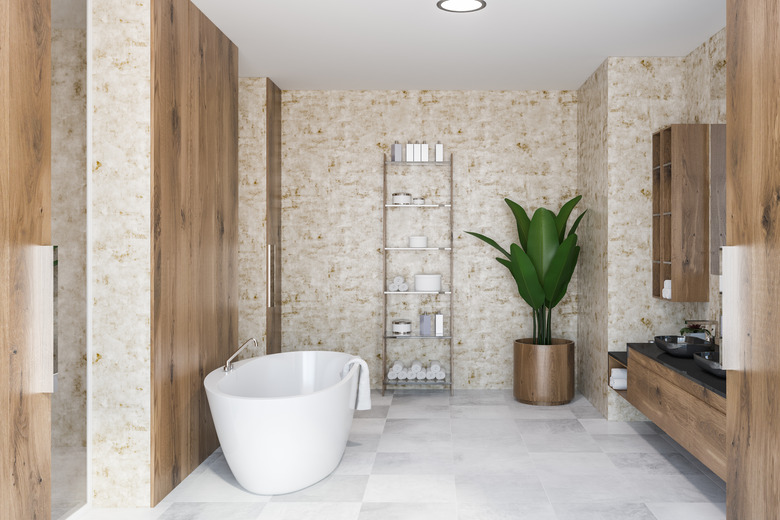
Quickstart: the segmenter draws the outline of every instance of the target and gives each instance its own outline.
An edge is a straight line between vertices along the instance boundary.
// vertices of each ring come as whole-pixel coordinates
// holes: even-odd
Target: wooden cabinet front
[[[725,480],[727,475],[726,424],[726,399],[636,351],[632,350],[628,358],[628,401],[721,478]]]

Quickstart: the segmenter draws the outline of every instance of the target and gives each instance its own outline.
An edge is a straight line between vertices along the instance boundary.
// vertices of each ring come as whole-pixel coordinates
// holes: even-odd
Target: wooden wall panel
[[[737,347],[740,369],[728,372],[727,436],[730,448],[728,464],[727,517],[734,520],[750,519],[761,520],[780,518],[780,350],[780,305],[780,271],[778,264],[780,249],[780,98],[780,0],[728,0],[727,25],[727,242],[735,247],[735,259],[750,282],[738,284],[737,304],[727,307],[736,311],[724,317],[724,324],[737,323],[738,341],[728,349]]]
[[[188,0],[155,0],[153,7],[153,183],[154,237],[152,266],[154,283],[152,309],[153,322],[152,505],[156,504],[219,446],[202,382],[205,376],[223,363],[237,346],[237,332],[238,140],[238,90],[237,48]]]
[[[36,331],[43,328],[35,311],[33,291],[40,273],[34,271],[33,245],[49,245],[51,240],[51,23],[50,2],[43,0],[6,0],[0,4],[0,349],[0,519],[49,519],[51,513],[50,452],[50,394],[36,392],[35,379],[48,374],[37,374],[42,353],[36,351]]]
[[[281,222],[281,149],[282,122],[281,89],[267,78],[266,133],[266,177],[267,211],[266,229],[268,249],[265,254],[272,256],[267,266],[268,276],[266,330],[266,354],[281,353],[282,329],[281,319],[282,291],[282,273],[281,250],[282,229]]]

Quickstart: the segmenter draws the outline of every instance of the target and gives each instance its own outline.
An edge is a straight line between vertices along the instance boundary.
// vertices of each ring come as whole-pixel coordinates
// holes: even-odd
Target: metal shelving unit
[[[453,371],[454,367],[453,352],[454,330],[454,262],[453,207],[453,155],[450,153],[450,160],[439,162],[424,162],[390,161],[385,155],[383,173],[383,274],[382,278],[383,288],[383,325],[385,331],[382,340],[382,363],[383,369],[382,392],[383,396],[387,387],[392,386],[405,387],[414,386],[440,388],[449,388],[451,394],[453,389]],[[388,255],[396,251],[411,252],[429,251],[441,251],[448,255],[449,279],[449,290],[433,291],[415,291],[393,292],[384,290],[388,280]],[[387,331],[389,321],[388,310],[388,298],[419,297],[419,295],[444,296],[449,297],[449,329],[443,336],[395,335]],[[429,340],[448,341],[449,361],[449,370],[444,381],[434,380],[389,380],[387,376],[388,370],[388,341],[392,342],[392,347],[396,356],[402,355],[403,345],[399,340],[416,341]],[[449,244],[438,247],[415,248],[405,247],[387,247],[387,223],[389,211],[408,211],[413,212],[425,210],[433,211],[447,210],[449,219]],[[391,204],[388,189],[388,170],[402,167],[429,168],[449,168],[449,201],[442,203],[428,203],[419,205]]]

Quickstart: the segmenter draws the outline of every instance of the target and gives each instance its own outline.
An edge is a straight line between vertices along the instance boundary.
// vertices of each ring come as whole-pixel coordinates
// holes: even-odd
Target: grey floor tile
[[[502,390],[455,390],[454,394],[450,398],[450,404],[454,406],[487,405],[507,405],[507,395],[510,391]]]
[[[417,474],[447,474],[452,475],[454,471],[453,457],[451,453],[433,453],[423,452],[410,453],[377,453],[371,474],[388,474],[403,475],[408,474],[412,475]]]
[[[512,418],[519,419],[546,420],[564,420],[577,418],[571,408],[567,407],[544,407],[542,408],[518,403],[518,405],[508,405],[508,416]]]
[[[336,503],[328,501],[322,502],[272,502],[267,504],[257,520],[357,520],[360,512],[361,503]],[[225,520],[230,517],[223,517],[218,520]]]
[[[608,456],[619,470],[625,473],[637,473],[643,475],[701,475],[701,471],[697,468],[680,453],[609,453]]]
[[[459,503],[458,508],[458,520],[557,520],[553,507],[548,501],[543,502],[523,503],[508,503],[496,504],[474,503]]]
[[[596,434],[592,436],[595,441],[604,452],[611,453],[673,453],[678,451],[659,435],[654,434],[650,435],[620,434]]]
[[[588,502],[583,503],[568,503],[564,504],[558,503],[554,505],[558,520],[656,520],[656,518],[644,503],[599,503],[595,504]]]
[[[370,475],[377,454],[371,451],[362,451],[346,450],[341,460],[339,465],[333,473],[335,475]]]
[[[511,503],[528,504],[549,503],[547,496],[539,478],[535,474],[517,475],[519,474],[499,475],[456,475],[455,480],[458,504],[472,503],[491,504]]]
[[[451,433],[451,423],[449,419],[438,419],[432,418],[427,420],[413,419],[389,419],[386,421],[383,433],[386,435],[405,434],[411,435],[422,434],[429,434],[433,435],[440,434],[447,434]]]
[[[534,467],[531,458],[524,445],[518,443],[511,446],[503,446],[487,445],[474,448],[463,448],[455,447],[453,456],[454,464],[454,470],[457,475],[478,475],[501,474],[505,475],[514,474],[527,474],[534,471]]]
[[[354,419],[381,418],[386,418],[388,414],[390,407],[389,405],[377,405],[372,403],[372,408],[369,410],[361,410],[355,411],[354,415]]]
[[[345,451],[365,451],[376,452],[378,446],[382,435],[374,434],[350,434]]]
[[[653,513],[657,520],[726,520],[726,502],[720,503],[707,502],[703,503],[676,503],[664,502],[662,503],[648,503],[647,506]]]
[[[332,474],[321,481],[303,490],[283,495],[279,495],[271,497],[271,502],[360,502],[363,497],[369,476],[359,475],[336,475]]]
[[[198,471],[187,477],[184,482],[172,491],[163,501],[169,504],[179,502],[212,502],[225,503],[248,502],[264,502],[269,500],[269,496],[257,495],[242,488],[233,475],[223,455],[219,453],[216,457],[211,457],[199,467],[203,471]]]
[[[529,452],[534,453],[580,452],[601,452],[602,450],[592,436],[586,433],[562,433],[558,434],[523,434],[522,438]]]
[[[456,418],[491,419],[504,419],[509,417],[509,407],[504,404],[484,404],[480,405],[470,404],[468,405],[453,405],[450,407],[451,411],[451,417]]]
[[[384,429],[386,419],[382,418],[363,418],[359,419],[353,419],[350,434],[359,435],[381,435]]]
[[[453,418],[451,422],[452,433],[455,439],[471,440],[478,442],[487,442],[492,440],[506,438],[520,438],[520,433],[514,420],[506,418],[502,419],[482,419],[460,418]]]
[[[456,507],[454,503],[364,503],[360,512],[359,520],[453,520],[456,516]]]
[[[593,434],[658,434],[658,429],[654,427],[653,423],[646,421],[609,421],[602,418],[596,419],[580,419],[580,422],[588,433]]]
[[[547,452],[529,454],[537,474],[541,477],[552,480],[557,476],[578,475],[583,476],[600,477],[606,475],[617,475],[618,469],[608,455],[601,452],[569,452],[563,453]]]
[[[239,503],[204,503],[180,502],[171,505],[159,518],[162,520],[221,520],[228,517],[232,520],[256,520],[266,504]]]
[[[416,503],[452,503],[456,500],[455,487],[455,480],[453,475],[371,475],[368,481],[363,502]]]
[[[581,433],[587,433],[582,424],[576,419],[537,420],[529,419],[517,419],[515,422],[521,434],[528,434],[532,435],[537,434],[545,435],[552,434]]]
[[[705,502],[726,503],[726,493],[705,475],[650,475],[633,478],[631,482],[635,487],[635,492],[642,502]]]
[[[540,478],[549,499],[556,508],[558,504],[574,504],[578,503],[599,504],[613,504],[618,499],[628,503],[641,502],[638,497],[637,490],[625,476],[616,473],[612,474],[600,474],[589,478],[582,475],[564,474],[552,474],[542,473]]]
[[[393,419],[416,419],[420,420],[433,419],[449,419],[451,413],[449,405],[445,404],[425,404],[415,400],[414,402],[404,403],[391,406],[389,411],[387,417]]]

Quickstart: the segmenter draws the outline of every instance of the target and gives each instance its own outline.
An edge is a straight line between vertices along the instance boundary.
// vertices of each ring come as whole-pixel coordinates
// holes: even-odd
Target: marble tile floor
[[[456,392],[399,390],[384,396],[373,392],[373,410],[356,413],[346,451],[339,467],[332,475],[305,490],[281,496],[259,496],[246,492],[236,483],[219,449],[154,509],[139,510],[93,509],[78,517],[85,520],[306,520],[411,520],[418,519],[505,520],[712,520],[725,519],[725,483],[651,423],[608,422],[579,394],[571,404],[558,407],[534,407],[514,402],[510,391],[469,390]]]

